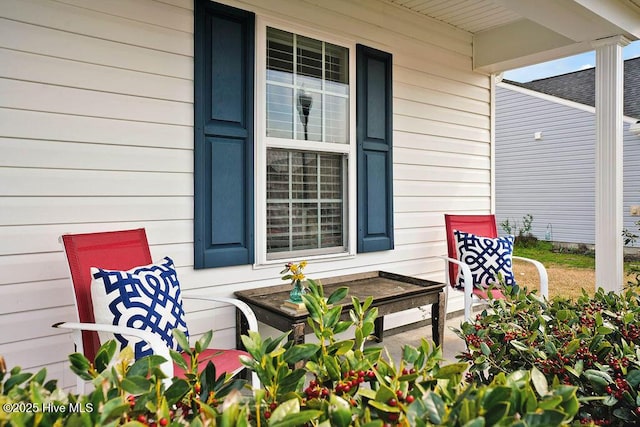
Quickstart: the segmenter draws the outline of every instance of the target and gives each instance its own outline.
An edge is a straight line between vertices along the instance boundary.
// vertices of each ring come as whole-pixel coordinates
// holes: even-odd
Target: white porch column
[[[619,291],[624,283],[623,266],[623,240],[622,236],[623,222],[623,70],[622,47],[630,42],[622,35],[594,41],[593,45],[596,51],[595,84],[596,134],[596,225],[595,236],[596,258],[596,287],[602,287],[608,291]]]

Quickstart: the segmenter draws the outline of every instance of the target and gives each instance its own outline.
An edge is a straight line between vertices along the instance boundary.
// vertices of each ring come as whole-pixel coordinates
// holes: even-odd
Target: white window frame
[[[274,18],[256,16],[256,52],[255,111],[256,134],[255,155],[255,230],[256,266],[263,265],[279,264],[283,261],[306,259],[311,260],[317,259],[353,257],[356,253],[357,225],[356,123],[356,46],[355,41],[337,37],[333,34],[311,31],[307,28]],[[349,144],[312,141],[301,141],[270,137],[266,137],[266,53],[267,49],[266,36],[267,26],[323,41],[349,49]],[[290,150],[321,152],[343,155],[346,171],[346,184],[344,188],[344,231],[346,242],[345,251],[328,253],[322,249],[306,251],[296,251],[292,256],[273,259],[267,258],[266,171],[267,148],[280,148]]]

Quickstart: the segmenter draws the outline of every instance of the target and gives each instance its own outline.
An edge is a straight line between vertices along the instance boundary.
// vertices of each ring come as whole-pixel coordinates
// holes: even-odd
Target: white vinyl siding
[[[236,290],[279,283],[280,264],[263,267],[243,266],[195,271],[193,267],[193,6],[189,0],[58,0],[3,0],[0,4],[0,263],[0,349],[10,366],[19,365],[31,371],[43,366],[67,388],[76,382],[65,361],[73,349],[68,333],[49,327],[56,322],[74,319],[75,314],[67,269],[58,237],[62,234],[146,227],[154,260],[169,255],[174,259],[185,293],[196,290],[229,297]],[[490,77],[471,72],[471,35],[378,0],[328,0],[321,2],[278,0],[226,1],[228,4],[393,53],[395,250],[310,263],[306,272],[315,278],[380,269],[430,279],[444,280],[443,262],[434,256],[445,253],[443,213],[468,212],[488,213],[491,206]],[[215,324],[205,321],[212,312],[202,303],[186,302],[190,330],[196,335],[214,327],[214,340],[221,346],[234,345],[234,310],[219,307]],[[408,323],[404,314],[392,316],[386,326]]]

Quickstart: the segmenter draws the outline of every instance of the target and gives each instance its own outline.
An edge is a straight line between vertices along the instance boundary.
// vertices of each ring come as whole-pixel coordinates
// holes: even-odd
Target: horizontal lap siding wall
[[[522,217],[528,213],[534,217],[532,233],[542,240],[550,230],[553,241],[575,243],[595,244],[595,116],[593,112],[573,107],[560,99],[556,102],[505,87],[497,86],[496,95],[496,212],[499,223],[508,219],[522,224]],[[640,138],[628,132],[629,123],[624,123],[624,226],[632,230],[638,230],[634,223],[637,219],[629,215],[630,205],[640,203],[640,191],[637,187],[637,179],[640,172]],[[534,140],[534,132],[542,132],[541,140]]]
[[[8,0],[0,3],[0,217],[0,352],[10,364],[33,369],[46,365],[51,378],[59,378],[65,387],[76,382],[64,360],[73,349],[68,333],[50,327],[55,322],[75,319],[72,293],[58,236],[64,233],[146,227],[156,256],[171,254],[181,266],[190,265],[192,233],[193,46],[191,2],[71,1]]]
[[[49,327],[55,322],[74,319],[75,314],[65,260],[57,239],[60,234],[146,227],[154,259],[169,255],[175,260],[183,288],[230,296],[235,290],[278,283],[279,266],[254,268],[250,266],[193,270],[193,7],[191,0],[109,0],[7,0],[0,2],[0,298],[0,352],[10,364],[32,369],[47,365],[50,375],[69,387],[75,380],[66,365],[66,357],[73,349],[68,334]],[[443,264],[433,257],[445,252],[442,213],[458,211],[487,212],[490,208],[490,93],[488,77],[471,72],[471,36],[381,2],[360,0],[315,2],[274,0],[267,3],[255,0],[228,4],[333,33],[394,54],[394,153],[396,250],[310,264],[307,270],[312,278],[376,269],[382,269],[434,279],[443,279]],[[189,325],[196,334],[212,328],[222,346],[233,345],[233,311],[221,306],[214,325],[203,320],[211,313],[207,306],[188,303]]]

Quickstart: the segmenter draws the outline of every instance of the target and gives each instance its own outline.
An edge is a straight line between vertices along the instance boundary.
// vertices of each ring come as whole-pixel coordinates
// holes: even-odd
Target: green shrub
[[[548,302],[533,294],[527,294],[514,289],[506,300],[493,300],[491,307],[478,316],[475,321],[462,324],[457,334],[467,342],[468,350],[457,357],[471,364],[467,380],[489,385],[497,375],[518,370],[529,370],[543,376],[550,385],[570,384],[577,386],[577,395],[581,403],[578,419],[585,423],[619,426],[640,425],[640,398],[638,391],[640,384],[640,295],[631,289],[622,294],[606,293],[600,288],[592,299],[585,294],[576,301],[560,298]]]
[[[500,223],[501,228],[508,234],[514,235],[515,237],[514,246],[519,247],[528,248],[537,246],[538,238],[531,232],[532,228],[533,218],[532,214],[525,214],[522,219],[522,224],[521,227],[517,220],[511,222],[508,218]]]
[[[115,342],[105,343],[93,364],[77,353],[70,356],[74,372],[94,383],[95,391],[81,397],[56,388],[55,382],[45,382],[46,372],[41,371],[34,375],[24,373],[18,368],[0,374],[1,402],[0,425],[33,426],[151,425],[156,426],[338,426],[485,426],[552,426],[571,422],[578,410],[577,387],[549,382],[535,369],[496,374],[485,384],[466,384],[462,378],[469,365],[465,363],[442,364],[440,349],[422,340],[420,347],[404,346],[401,361],[394,361],[378,346],[363,346],[373,328],[376,310],[371,308],[371,298],[361,302],[354,298],[349,321],[342,321],[336,303],[346,296],[347,288],[340,289],[325,299],[321,286],[310,280],[310,292],[303,297],[310,315],[309,321],[319,343],[297,344],[285,342],[286,336],[262,339],[256,332],[242,338],[251,356],[242,362],[257,373],[264,386],[258,390],[251,389],[244,381],[216,375],[212,364],[199,375],[189,365],[186,379],[173,378],[167,387],[158,368],[163,359],[152,355],[133,363],[130,349],[115,355]],[[64,412],[43,412],[45,401],[68,409]],[[339,340],[335,335],[351,327],[355,330],[353,339]],[[207,345],[212,335],[207,334],[198,341],[192,356]],[[182,359],[178,354],[171,354],[177,362]],[[177,337],[185,348],[183,334]]]

